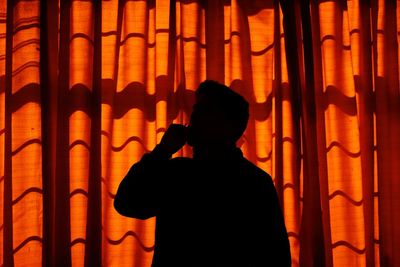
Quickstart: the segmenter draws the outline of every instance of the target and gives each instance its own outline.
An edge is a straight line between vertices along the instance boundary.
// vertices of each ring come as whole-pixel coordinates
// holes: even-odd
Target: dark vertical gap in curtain
[[[313,65],[312,42],[309,8],[309,0],[300,1],[300,10],[298,14],[296,11],[297,7],[295,1],[281,1],[284,18],[283,18],[287,59],[288,73],[293,95],[295,100],[300,105],[294,105],[295,113],[300,114],[301,124],[304,168],[303,205],[300,233],[300,266],[325,266],[325,248],[322,221],[321,202],[319,192],[318,157],[317,144],[315,104],[313,78]],[[301,56],[303,52],[301,46],[297,46],[298,40],[302,40],[302,36],[304,41],[304,63],[305,73],[301,73],[303,62]],[[303,36],[298,32],[299,24],[303,27]],[[302,75],[305,75],[304,80],[304,85],[302,82]]]
[[[42,266],[51,266],[49,261],[52,256],[46,254],[51,251],[50,239],[52,235],[51,230],[51,220],[49,220],[51,212],[51,160],[48,149],[51,149],[50,136],[50,128],[47,115],[51,112],[48,103],[49,93],[48,68],[48,63],[47,65],[48,58],[47,53],[48,49],[47,38],[47,10],[48,1],[41,1],[40,4],[40,84],[41,102],[40,100],[41,108],[41,125],[42,159],[42,177],[43,199],[43,227]]]
[[[55,253],[54,266],[71,266],[71,246],[70,215],[70,189],[69,178],[70,174],[69,167],[69,117],[70,113],[69,106],[69,94],[70,36],[70,14],[71,4],[70,0],[60,0],[60,33],[59,56],[58,96],[57,100],[58,104],[57,133],[56,169],[55,212],[53,216],[55,217]]]
[[[360,138],[361,151],[362,181],[363,185],[364,213],[365,236],[366,242],[366,267],[373,267],[375,264],[374,239],[374,153],[374,139],[373,122],[374,102],[372,92],[372,68],[371,33],[369,1],[362,4],[361,2],[359,7],[360,17],[359,25],[361,25],[360,30],[360,41],[359,45],[360,53],[360,63],[359,61],[360,71],[359,76],[355,76],[355,86],[359,96]]]
[[[176,17],[177,1],[175,0],[170,0],[170,18],[171,36],[170,47],[174,50],[170,52],[171,58],[169,66],[168,65],[171,81],[171,90],[170,97],[168,103],[168,109],[169,119],[168,123],[170,123],[176,118],[178,118],[179,111],[181,106],[180,98],[180,94],[186,90],[186,82],[185,78],[184,67],[178,69],[177,66],[183,66],[184,62],[183,45],[183,36],[177,36],[177,15]],[[180,19],[180,25],[182,22],[182,13]],[[177,85],[176,92],[174,92],[175,88]],[[179,29],[180,34],[182,34],[181,30]],[[175,85],[175,81],[177,82]]]
[[[174,92],[173,94],[176,60],[175,62],[176,54],[176,0],[170,0],[169,28],[169,37],[168,52],[167,79],[166,84],[168,85],[167,100],[167,126],[172,122],[174,115],[174,110],[173,106],[174,102]]]
[[[211,80],[215,80],[221,83],[224,83],[224,39],[224,0],[207,0],[205,3],[206,46],[206,77]]]
[[[43,266],[54,266],[55,249],[54,251],[55,239],[54,217],[55,207],[55,193],[54,189],[56,185],[55,166],[56,137],[57,113],[57,73],[58,69],[50,66],[58,66],[58,59],[57,55],[58,51],[58,1],[50,0],[40,1],[40,74],[41,96],[42,144],[42,165],[43,207],[43,247],[42,252]]]
[[[87,243],[85,247],[85,266],[102,266],[102,215],[101,182],[101,76],[101,22],[102,18],[101,5],[101,0],[93,0],[94,17],[93,44],[93,71],[90,114],[91,122],[90,153],[88,195],[87,217],[86,236]]]
[[[318,6],[317,1],[312,0],[302,1],[301,9],[301,13],[303,29],[304,51],[305,83],[305,87],[303,91],[303,106],[307,111],[306,116],[309,120],[304,125],[304,129],[310,139],[305,141],[309,144],[305,149],[310,151],[308,160],[310,160],[309,177],[312,184],[311,194],[313,194],[312,202],[314,202],[314,215],[318,214],[320,218],[316,226],[318,227],[318,241],[323,243],[316,245],[317,247],[319,265],[324,265],[328,267],[333,265],[331,241],[331,234],[328,181],[327,172],[326,145],[325,121],[323,101],[323,92],[321,43]],[[321,260],[325,260],[324,264]]]
[[[140,98],[140,103],[143,103],[142,109],[143,115],[143,119],[139,122],[141,122],[140,130],[141,129],[139,138],[141,139],[141,143],[144,153],[149,149],[153,149],[147,147],[149,137],[147,133],[147,122],[151,119],[152,115],[156,113],[155,110],[155,102],[153,102],[149,99],[155,99],[149,96],[147,89],[148,85],[148,73],[149,65],[148,61],[149,56],[148,56],[150,48],[149,41],[149,8],[151,0],[145,0],[145,17],[143,18],[144,22],[144,37],[143,35],[144,47],[141,55],[143,58],[143,79],[143,83],[139,86],[142,86],[143,93],[136,97]],[[137,232],[140,233],[142,230],[142,224],[138,224]],[[155,13],[154,11],[153,23],[155,24]],[[135,264],[140,264],[137,259]],[[128,87],[127,85],[124,89]],[[155,37],[154,40],[155,43]]]
[[[126,2],[123,0],[118,0],[118,5],[117,24],[116,43],[115,57],[114,60],[115,64],[114,68],[114,72],[113,83],[114,81],[113,94],[116,90],[116,87],[118,78],[119,64],[119,55],[121,44],[121,35],[123,19],[124,3]],[[114,102],[111,102],[112,107],[113,106]],[[111,136],[110,139],[111,141]]]
[[[279,1],[275,0],[274,3],[274,68],[275,72],[274,74],[275,78],[273,82],[273,86],[275,101],[275,156],[275,185],[278,195],[280,203],[282,210],[284,210],[283,182],[283,137],[282,114],[282,106],[283,94],[282,90],[285,90],[284,85],[282,85],[281,70],[281,53],[280,30],[280,20]]]
[[[377,36],[378,4],[378,0],[371,0],[371,27],[372,49],[372,53],[373,79],[373,92],[372,92],[374,100],[374,109],[376,117],[376,139],[379,138],[379,134],[378,127],[381,127],[378,115],[377,106],[378,96],[377,92],[378,88],[377,80],[377,71],[378,67],[377,62],[378,55],[377,46]],[[385,241],[383,237],[382,228],[383,221],[382,220],[381,197],[381,183],[382,182],[378,181],[378,204],[379,232],[379,259],[380,265],[385,267],[384,255],[385,245]],[[376,145],[377,155],[377,171],[379,180],[381,176],[380,169],[380,161],[379,157],[380,155],[380,142],[377,141]]]
[[[235,33],[231,32],[229,37],[232,43],[233,34],[237,34],[240,39],[240,59],[242,66],[242,80],[236,79],[232,81],[230,87],[241,95],[249,102],[250,116],[254,117],[249,119],[246,131],[246,141],[249,142],[249,147],[256,147],[255,140],[256,140],[255,119],[255,114],[258,114],[256,97],[254,91],[252,67],[251,42],[250,30],[248,18],[248,15],[257,13],[260,10],[252,10],[252,7],[247,6],[245,1],[237,1],[239,8],[239,33]],[[248,152],[247,157],[250,161],[255,162],[259,160],[255,149],[249,149]],[[266,104],[266,109],[271,110],[272,100],[270,103],[267,99]],[[230,12],[236,12],[232,8]],[[270,116],[271,113],[267,114]]]
[[[12,104],[10,100],[12,100],[12,63],[13,41],[13,19],[14,1],[8,0],[7,5],[6,32],[6,44],[5,89],[5,127],[4,164],[4,208],[3,221],[4,225],[3,232],[3,266],[14,266],[13,249],[13,218],[12,195],[12,129],[11,124],[12,108]]]
[[[180,37],[181,38],[176,37],[177,41],[177,42],[181,43],[179,44],[180,52],[179,50],[178,55],[175,59],[180,61],[178,66],[177,71],[180,72],[178,76],[178,82],[177,86],[178,86],[176,93],[176,102],[172,104],[174,109],[176,109],[174,113],[176,113],[176,118],[178,119],[179,118],[181,122],[183,120],[182,115],[179,116],[180,110],[184,109],[184,94],[187,90],[186,83],[185,66],[184,61],[186,54],[185,56],[184,49],[184,35],[182,30],[183,18],[182,20],[183,14],[183,10],[182,5],[186,3],[179,1],[174,1],[176,2],[180,2],[179,8],[180,18],[179,16],[180,23],[178,24],[182,27],[179,29]]]
[[[296,169],[294,172],[296,175],[296,193],[300,198],[300,178],[302,154],[301,147],[301,109],[300,78],[297,74],[301,72],[297,68],[297,64],[296,57],[300,57],[298,50],[301,49],[297,40],[296,33],[301,26],[295,22],[296,18],[294,6],[292,7],[288,7],[289,4],[285,1],[280,0],[283,18],[283,26],[285,42],[285,47],[280,49],[285,49],[287,69],[288,73],[290,96],[292,100],[291,103],[293,123],[294,138],[293,142],[296,150]],[[292,16],[290,19],[284,14],[291,14],[293,12]],[[289,13],[288,8],[293,8]],[[287,23],[291,23],[291,25],[287,25]],[[294,51],[292,47],[295,47]]]
[[[396,1],[385,1],[384,3],[383,29],[377,29],[376,35],[381,35],[375,40],[382,40],[381,46],[384,48],[383,54],[379,55],[383,58],[382,66],[377,66],[381,73],[376,73],[375,79],[376,91],[376,111],[377,145],[379,188],[379,199],[380,237],[381,241],[380,254],[381,266],[400,266],[400,255],[396,249],[400,243],[400,232],[399,228],[400,220],[399,208],[400,204],[399,190],[400,186],[400,165],[394,159],[399,159],[400,144],[399,140],[400,132],[399,121],[400,123],[400,114],[398,70],[398,54],[396,12]]]

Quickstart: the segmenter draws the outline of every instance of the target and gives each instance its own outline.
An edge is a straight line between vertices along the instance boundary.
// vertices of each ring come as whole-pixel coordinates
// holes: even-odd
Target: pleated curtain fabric
[[[205,79],[217,80],[242,94],[250,103],[250,118],[247,130],[238,143],[247,158],[272,175],[280,199],[290,240],[293,266],[395,266],[400,266],[400,127],[399,54],[400,2],[383,0],[252,0],[79,0],[1,0],[0,5],[0,266],[150,266],[154,248],[155,217],[144,221],[122,217],[113,209],[113,201],[118,185],[132,164],[154,148],[170,123],[188,123],[196,88]],[[186,146],[174,156],[191,156],[191,148]]]

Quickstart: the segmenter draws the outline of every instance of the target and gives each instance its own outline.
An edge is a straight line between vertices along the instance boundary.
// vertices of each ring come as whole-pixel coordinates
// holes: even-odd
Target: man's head
[[[249,104],[243,97],[226,86],[214,81],[205,81],[201,83],[196,91],[196,102],[193,107],[189,128],[188,144],[192,146],[225,146],[234,145],[241,136],[245,130],[247,125],[249,114]]]

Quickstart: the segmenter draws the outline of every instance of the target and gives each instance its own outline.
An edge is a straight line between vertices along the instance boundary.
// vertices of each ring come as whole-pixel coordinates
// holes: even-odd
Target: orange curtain
[[[150,266],[153,252],[155,218],[144,221],[121,217],[113,208],[113,199],[118,185],[131,165],[155,146],[170,123],[188,123],[197,84],[206,79],[218,80],[239,92],[250,102],[251,115],[247,130],[239,143],[246,157],[272,175],[280,198],[290,240],[293,266],[400,266],[400,127],[399,54],[400,8],[397,1],[363,0],[253,0],[80,0],[0,0],[0,266]],[[185,147],[178,155],[191,156],[190,147]]]

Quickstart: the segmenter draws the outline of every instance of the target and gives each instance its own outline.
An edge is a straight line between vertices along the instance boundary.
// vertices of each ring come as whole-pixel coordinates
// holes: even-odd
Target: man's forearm
[[[120,184],[114,200],[114,208],[122,215],[142,219],[146,219],[155,215],[158,203],[157,199],[158,199],[159,178],[163,173],[169,158],[172,157],[158,144],[153,151],[144,155],[141,160],[132,166]]]

